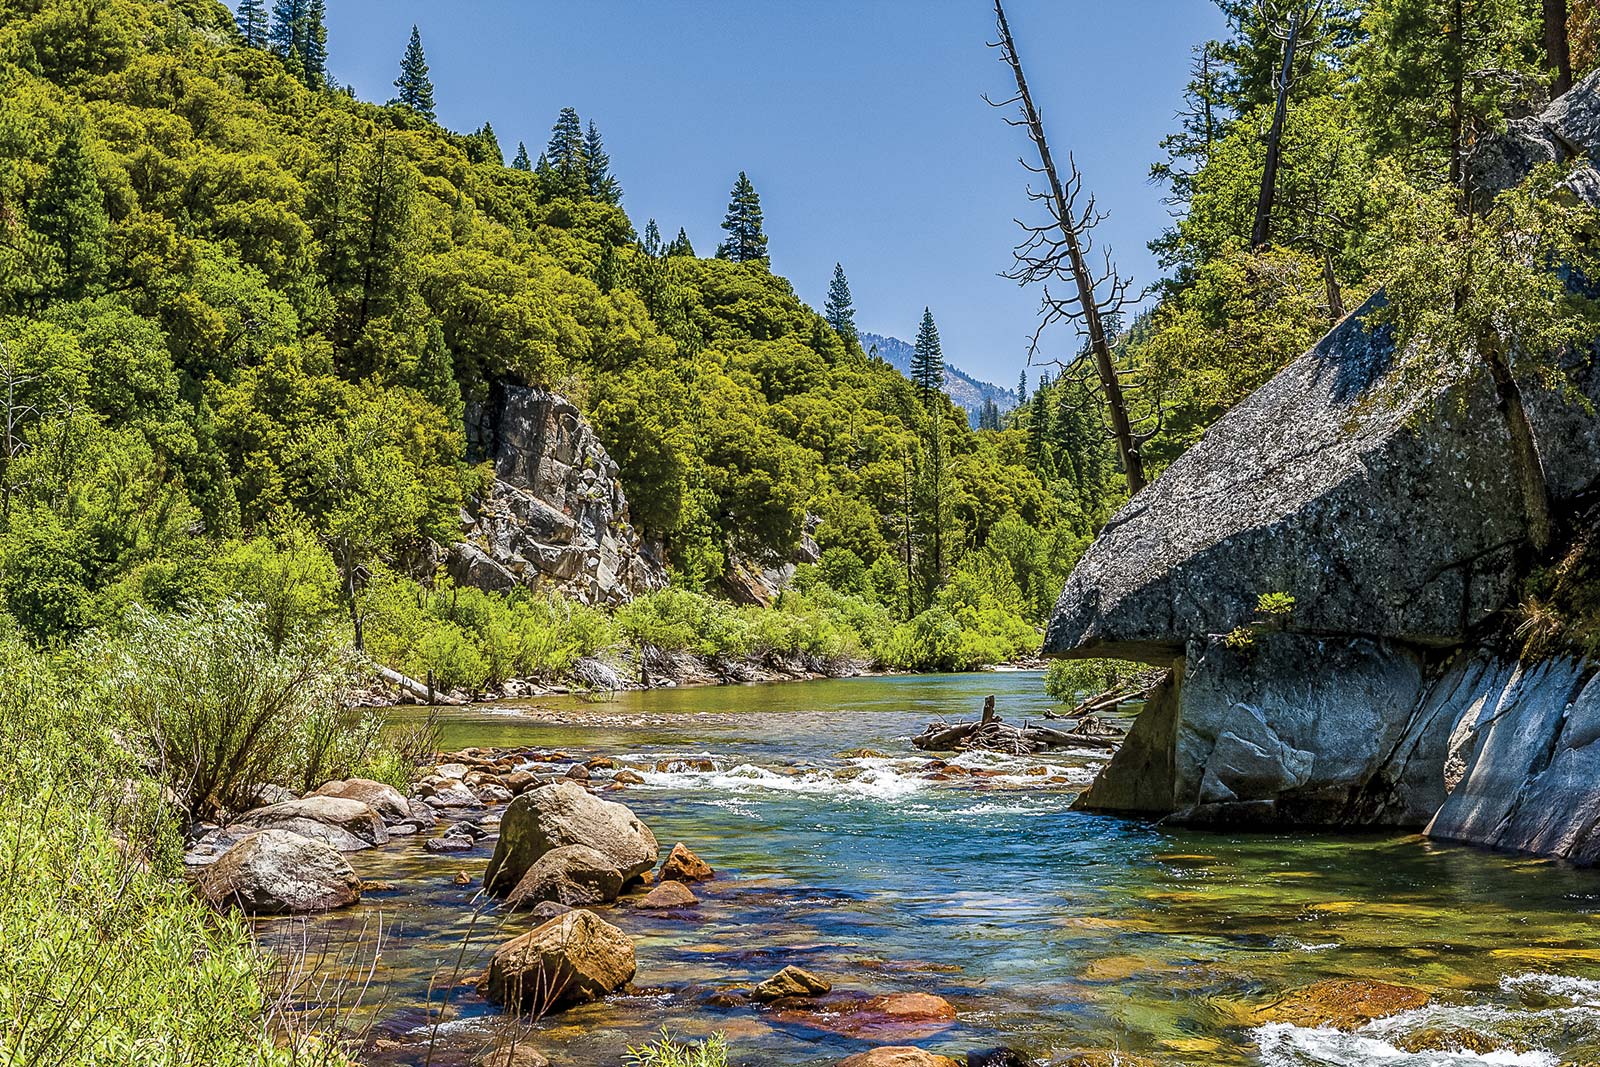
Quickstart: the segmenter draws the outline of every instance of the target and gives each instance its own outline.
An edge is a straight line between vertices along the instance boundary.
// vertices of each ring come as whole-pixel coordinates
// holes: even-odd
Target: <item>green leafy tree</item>
[[[264,48],[268,45],[269,29],[269,20],[265,0],[241,0],[236,13],[236,25],[247,47]]]
[[[566,106],[560,112],[542,161],[551,183],[550,190],[552,195],[578,199],[588,196],[590,185],[590,169],[583,126],[576,110]]]
[[[584,155],[587,166],[587,195],[592,199],[613,205],[619,204],[622,199],[622,190],[619,182],[611,172],[609,155],[606,151],[596,123],[590,119],[585,136]]]
[[[755,263],[767,267],[770,263],[767,238],[763,231],[763,216],[759,197],[746,173],[741,171],[732,190],[729,207],[721,227],[729,236],[718,248],[716,257],[738,263]]]
[[[455,371],[453,358],[446,343],[442,327],[437,320],[431,320],[427,329],[427,339],[422,350],[415,377],[415,387],[422,396],[442,411],[452,429],[459,430],[463,428],[464,402]]]
[[[402,60],[400,74],[394,83],[398,93],[395,101],[431,121],[435,119],[434,90],[429,71],[418,26],[413,25],[409,42]]]
[[[944,363],[941,345],[936,325],[930,309],[926,308],[918,329],[910,366],[910,376],[925,407],[931,407],[942,394],[944,386]]]
[[[852,297],[846,276],[840,264],[836,263],[825,306],[824,314],[831,327],[848,343],[859,345],[859,336],[854,319],[855,313]]]
[[[82,123],[70,123],[29,206],[29,224],[56,249],[61,294],[70,297],[80,296],[105,275],[106,254],[110,225],[104,197],[85,143]]]

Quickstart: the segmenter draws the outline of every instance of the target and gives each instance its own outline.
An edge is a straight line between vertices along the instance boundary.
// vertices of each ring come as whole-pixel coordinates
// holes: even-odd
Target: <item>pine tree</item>
[[[305,85],[319,88],[325,78],[327,53],[324,0],[275,0],[272,13],[272,23],[268,38],[272,50],[282,57],[289,68]]]
[[[414,384],[418,392],[443,411],[454,430],[462,430],[464,418],[464,401],[455,371],[453,359],[446,344],[442,327],[438,320],[431,320],[428,326],[427,337],[417,367]]]
[[[322,86],[326,78],[327,64],[327,40],[325,0],[307,0],[304,38],[301,45],[301,65],[306,84],[314,88]]]
[[[433,85],[431,81],[418,26],[414,24],[409,42],[402,61],[400,74],[394,83],[398,91],[397,102],[430,121],[436,118]]]
[[[512,169],[524,172],[531,172],[532,166],[525,144],[519,140],[517,153],[511,164]]]
[[[565,107],[560,112],[545,154],[549,171],[554,183],[551,194],[576,199],[586,196],[589,188],[589,171],[584,132],[578,113],[572,107]]]
[[[242,0],[238,7],[235,20],[239,31],[247,47],[264,48],[268,45],[269,29],[268,13],[262,0]]]
[[[554,179],[553,171],[545,154],[541,153],[533,169],[533,173],[540,181],[540,186],[545,195],[552,195]]]
[[[1028,400],[1028,378],[1026,369],[1025,368],[1020,371],[1017,393],[1018,403],[1019,407]]]
[[[716,257],[738,263],[756,263],[766,267],[770,265],[767,238],[762,229],[763,218],[759,197],[745,172],[741,171],[733,188],[727,213],[721,227],[729,236],[717,249]]]
[[[273,5],[269,41],[272,50],[284,59],[298,62],[301,50],[300,44],[305,32],[309,0],[275,0]]]
[[[59,252],[63,294],[70,297],[80,296],[104,273],[106,259],[106,244],[110,226],[104,196],[85,146],[82,125],[74,121],[69,126],[29,206],[29,223],[32,229],[52,243]]]
[[[492,164],[496,166],[504,166],[503,154],[491,123],[486,122],[481,128],[466,139],[465,149],[471,162],[478,164]]]
[[[664,254],[669,257],[682,256],[694,258],[696,254],[689,237],[684,228],[680,227],[679,233],[673,241],[668,244]]]
[[[854,320],[853,300],[846,277],[841,264],[836,263],[825,306],[824,315],[830,325],[847,343],[859,344],[859,335]]]
[[[623,196],[619,181],[610,173],[610,160],[595,122],[591,119],[587,126],[584,149],[587,166],[588,187],[587,192],[590,198],[614,205],[619,204]]]
[[[936,326],[930,309],[926,308],[918,331],[910,366],[912,382],[916,385],[924,406],[931,406],[944,385],[944,365],[941,346]]]
[[[640,246],[645,255],[655,258],[661,257],[663,250],[662,240],[656,220],[652,217],[648,222]]]

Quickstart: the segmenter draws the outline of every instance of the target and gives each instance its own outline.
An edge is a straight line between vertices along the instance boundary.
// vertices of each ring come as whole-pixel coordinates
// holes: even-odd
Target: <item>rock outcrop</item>
[[[240,840],[205,870],[197,884],[198,892],[207,902],[220,909],[237,908],[250,915],[274,915],[325,911],[353,904],[360,898],[361,882],[340,852],[322,843],[284,829],[263,829]]]
[[[658,550],[644,543],[631,526],[619,469],[579,410],[562,396],[543,390],[504,383],[494,386],[488,402],[468,406],[467,427],[471,454],[492,462],[495,479],[486,499],[478,499],[464,519],[462,540],[449,547],[445,563],[453,578],[462,584],[502,591],[520,587],[557,590],[590,604],[616,604],[667,584]]]
[[[1593,667],[1566,661],[1524,669],[1484,644],[1502,612],[1513,604],[1533,553],[1503,402],[1487,370],[1476,361],[1398,351],[1380,319],[1380,294],[1212,427],[1199,443],[1113,517],[1067,582],[1047,630],[1047,654],[1125,658],[1174,667],[1171,680],[1154,692],[1123,748],[1078,803],[1085,808],[1177,816],[1186,822],[1426,826],[1438,837],[1600,862],[1600,789],[1590,788],[1600,760],[1597,695],[1585,688]],[[1581,400],[1600,401],[1600,361],[1593,350],[1572,355],[1566,367],[1578,399],[1517,371],[1549,493],[1558,508],[1573,508],[1600,488],[1600,417]],[[1600,75],[1479,153],[1479,190],[1509,187],[1543,159],[1593,161],[1600,152]],[[1581,172],[1573,191],[1587,195]]]

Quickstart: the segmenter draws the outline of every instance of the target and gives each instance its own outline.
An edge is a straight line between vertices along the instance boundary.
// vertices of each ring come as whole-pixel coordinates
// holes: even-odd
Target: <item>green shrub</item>
[[[251,794],[263,783],[276,783],[304,791],[368,761],[375,746],[379,721],[375,714],[346,708],[342,696],[356,675],[337,633],[301,634],[275,649],[259,607],[227,602],[186,615],[159,614],[135,606],[119,637],[92,643],[88,652],[101,666],[107,696],[125,708],[135,740],[150,751],[183,808],[193,816],[210,818],[222,810],[249,807]]]
[[[1092,696],[1130,683],[1147,669],[1138,664],[1108,659],[1086,659],[1082,660],[1052,660],[1047,669],[1044,682],[1045,691],[1051,697],[1063,703],[1075,703],[1087,696]]]
[[[724,1035],[720,1033],[714,1034],[703,1043],[696,1045],[685,1045],[674,1041],[669,1032],[663,1029],[661,1038],[640,1047],[629,1047],[627,1061],[630,1067],[727,1067],[727,1047]]]

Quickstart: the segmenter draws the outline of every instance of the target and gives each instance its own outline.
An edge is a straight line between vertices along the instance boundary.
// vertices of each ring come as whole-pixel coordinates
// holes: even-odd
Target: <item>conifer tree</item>
[[[264,48],[268,45],[269,29],[269,20],[264,0],[242,0],[237,9],[235,22],[246,46],[254,48]]]
[[[1028,400],[1028,378],[1026,368],[1023,368],[1019,373],[1019,377],[1017,393],[1019,407]]]
[[[587,194],[590,198],[614,205],[619,204],[623,196],[619,181],[610,173],[610,160],[595,122],[591,119],[587,126],[584,149],[588,181]]]
[[[733,188],[727,213],[721,227],[729,236],[717,249],[716,257],[738,263],[756,263],[766,267],[770,265],[766,236],[762,230],[763,218],[759,197],[745,172],[741,171]]]
[[[409,42],[402,61],[400,74],[394,83],[398,91],[397,102],[430,121],[436,118],[433,85],[431,81],[418,26],[414,24]]]
[[[660,258],[664,249],[656,220],[652,217],[648,222],[640,246],[641,250],[647,255],[653,258]]]
[[[517,153],[511,164],[511,168],[524,172],[531,172],[532,168],[532,164],[524,142],[519,141]]]
[[[935,322],[930,309],[926,308],[918,331],[910,366],[912,382],[916,385],[924,406],[931,406],[944,385],[944,365],[941,346]]]
[[[853,300],[846,277],[841,264],[836,263],[825,306],[824,315],[830,325],[847,343],[859,343],[859,335],[854,320]]]
[[[551,192],[554,179],[553,171],[545,154],[541,153],[533,169],[533,173],[540,179],[541,187],[548,196]]]
[[[272,50],[282,57],[292,72],[306,85],[315,88],[321,85],[325,76],[327,54],[324,0],[275,0],[269,39]]]
[[[62,294],[71,297],[79,296],[104,273],[106,258],[106,243],[110,226],[103,193],[84,143],[84,133],[80,123],[74,121],[67,128],[65,137],[53,157],[29,208],[30,227],[58,249]]]
[[[696,254],[685,228],[680,227],[679,233],[673,241],[669,243],[664,254],[669,257],[682,256],[694,258]]]
[[[560,112],[545,154],[549,173],[554,184],[550,191],[553,195],[579,199],[587,195],[589,188],[589,169],[584,132],[578,113],[572,107],[565,107]]]
[[[486,122],[480,129],[470,136],[465,147],[470,160],[475,163],[490,163],[496,166],[504,166],[503,154],[491,123]]]
[[[307,85],[317,89],[325,82],[327,69],[327,41],[325,0],[307,0],[304,38],[301,45],[301,65]]]
[[[415,387],[424,397],[443,411],[454,430],[462,430],[464,418],[464,401],[455,371],[453,359],[447,346],[442,327],[438,320],[431,320],[428,326],[427,336],[416,370]]]

